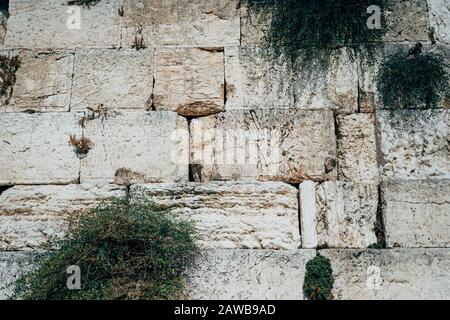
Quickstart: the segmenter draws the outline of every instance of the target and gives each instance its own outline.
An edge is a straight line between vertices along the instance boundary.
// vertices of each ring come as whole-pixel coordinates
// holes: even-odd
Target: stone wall
[[[303,299],[302,286],[306,262],[319,252],[331,259],[335,280],[334,295],[336,299],[450,299],[450,102],[446,96],[435,109],[416,108],[390,111],[381,101],[375,78],[383,59],[398,48],[408,48],[420,40],[426,49],[442,53],[450,63],[450,5],[443,0],[396,0],[384,11],[386,31],[370,61],[352,48],[338,48],[327,70],[314,69],[300,58],[290,63],[283,58],[266,56],[262,39],[270,23],[270,11],[260,12],[238,0],[102,0],[90,9],[67,5],[67,0],[10,0],[9,17],[0,33],[0,56],[18,57],[21,63],[12,89],[1,97],[0,114],[0,300],[11,291],[5,285],[27,268],[27,257],[51,236],[64,236],[68,217],[89,209],[102,199],[139,190],[159,204],[195,221],[201,237],[199,244],[204,252],[199,269],[189,273],[191,298],[234,299]],[[91,148],[86,154],[68,142],[71,138],[88,140]],[[385,243],[382,250],[367,249]]]

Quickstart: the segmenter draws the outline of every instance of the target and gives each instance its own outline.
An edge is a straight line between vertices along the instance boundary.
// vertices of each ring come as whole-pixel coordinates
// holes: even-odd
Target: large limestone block
[[[432,29],[433,35],[434,40],[445,44],[450,45],[450,5],[447,1],[439,0],[427,0],[430,24],[430,28]]]
[[[153,49],[138,50],[133,49],[119,50],[97,49],[81,49],[76,51],[74,74],[71,105],[71,110],[78,110],[85,111],[87,107],[94,108],[101,104],[108,109],[138,109],[143,110],[150,107],[153,82]]]
[[[292,77],[292,66],[290,66],[284,57],[276,57],[264,48],[255,46],[248,46],[234,47],[230,46],[225,48],[225,69],[226,91],[226,109],[241,109],[246,108],[250,109],[273,108],[288,108],[294,106],[294,97]]]
[[[417,181],[391,181],[382,184],[382,193],[383,213],[387,246],[392,247],[450,247],[450,180],[419,180]]]
[[[299,229],[297,189],[289,185],[277,182],[256,183],[222,182],[213,182],[202,184],[191,183],[185,184],[156,184],[136,185],[131,187],[131,192],[139,192],[149,197],[164,208],[172,210],[179,217],[192,220],[196,225],[200,237],[198,241],[199,245],[204,248],[233,249],[239,248],[252,249],[295,249],[301,246]]]
[[[336,146],[333,115],[331,111],[312,111],[293,109],[270,109],[268,110],[232,110],[213,116],[195,119],[191,123],[191,162],[195,181],[226,180],[276,180],[294,183],[298,183],[306,179],[319,181],[336,178]]]
[[[450,110],[398,110],[394,111],[378,111],[376,114],[380,135],[381,150],[383,158],[383,166],[382,173],[385,178],[392,179],[416,179],[439,178],[450,178]]]
[[[318,236],[318,245],[321,246],[335,248],[365,248],[377,242],[377,238],[374,230],[377,218],[378,198],[378,189],[376,185],[372,184],[367,184],[351,183],[326,181],[316,187],[317,224],[316,229]]]
[[[352,113],[358,111],[358,71],[354,52],[350,49],[343,48],[339,50],[334,50],[330,55],[329,50],[317,53],[311,58],[311,54],[301,50],[295,61],[293,79],[294,85],[295,107],[302,109],[327,109],[335,110],[339,113]]]
[[[45,185],[41,186],[15,186],[3,192],[0,196],[0,250],[31,250],[37,248],[51,237],[60,237],[67,231],[67,223],[66,219],[83,213],[99,204],[101,200],[113,197],[121,197],[125,195],[125,188],[112,185],[68,185],[64,186],[52,185]]]
[[[91,140],[94,145],[85,158],[81,161],[81,182],[100,182],[126,184],[137,182],[175,182],[188,180],[189,152],[189,134],[186,120],[171,112],[136,112],[115,113],[100,117],[86,122],[84,132],[85,137]]]
[[[68,0],[11,0],[9,6],[10,17],[8,21],[8,28],[4,45],[8,47],[41,48],[73,48],[77,47],[104,48],[118,47],[120,43],[120,29],[118,9],[121,0],[103,0],[89,8],[67,5]]]
[[[450,299],[450,249],[393,249],[389,250],[324,250],[319,252],[331,260],[334,278],[334,286],[333,293],[335,299],[348,300],[352,299],[369,300],[446,300]]]
[[[341,115],[337,117],[337,132],[338,176],[339,180],[346,181],[369,183],[377,183],[379,180],[379,175],[377,149],[375,123],[373,114],[367,114],[359,113],[350,115]]]
[[[303,295],[302,287],[305,273],[305,264],[315,256],[315,250],[290,250],[284,251],[262,250],[214,250],[202,252],[198,267],[189,274],[188,289],[191,299],[236,300],[303,300]]]
[[[20,66],[16,73],[16,81],[13,88],[13,93],[10,102],[6,107],[6,111],[14,112],[27,110],[46,111],[68,111],[69,109],[72,81],[72,77],[74,58],[74,51],[55,51],[21,50],[11,54],[19,57],[20,62]]]
[[[31,262],[33,257],[30,253],[18,252],[0,252],[0,300],[6,300],[10,298],[13,292],[14,286],[13,287],[14,282],[20,275],[29,270],[31,270],[32,266]]]
[[[153,107],[157,110],[169,110],[174,111],[183,116],[202,116],[214,114],[224,109],[224,59],[223,50],[219,49],[189,48],[165,48],[156,50],[155,55],[155,83]]]
[[[18,113],[0,113],[0,185],[25,184],[62,184],[78,181],[80,163],[69,141],[70,135],[81,136],[81,128],[78,124],[80,115],[72,113],[38,113],[34,114]]]

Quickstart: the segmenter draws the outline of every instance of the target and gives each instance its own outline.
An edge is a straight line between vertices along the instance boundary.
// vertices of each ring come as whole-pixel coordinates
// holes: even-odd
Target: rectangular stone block
[[[274,54],[264,47],[249,46],[234,47],[230,46],[225,48],[225,69],[226,91],[226,110],[235,109],[289,108],[294,106],[294,95],[292,77],[292,69],[284,57],[275,57]]]
[[[419,180],[417,181],[395,181],[383,182],[382,187],[383,214],[386,233],[387,247],[450,247],[450,180]]]
[[[327,50],[320,51],[312,56],[308,51],[300,50],[295,60],[294,65],[293,79],[294,87],[295,107],[302,109],[321,109],[336,110],[337,113],[353,113],[358,111],[358,70],[355,58],[355,53],[352,49],[344,48],[343,49],[335,50],[331,53]]]
[[[198,245],[203,248],[224,249],[297,249],[301,245],[299,228],[297,190],[289,185],[277,182],[256,183],[222,182],[213,182],[202,184],[191,183],[185,184],[158,184],[136,185],[131,186],[131,192],[137,192],[149,197],[162,207],[170,210],[176,215],[183,219],[189,219],[195,223],[199,234]]]
[[[450,249],[393,249],[389,250],[323,250],[319,252],[331,260],[334,279],[334,286],[333,290],[334,298],[340,300],[448,300],[450,296]]]
[[[60,237],[64,235],[67,229],[67,219],[86,212],[97,205],[103,200],[108,198],[125,196],[125,188],[112,185],[97,186],[93,185],[70,185],[64,186],[46,185],[44,186],[15,186],[1,193],[0,198],[0,250],[32,250],[37,249],[51,237]]]
[[[101,105],[108,109],[137,109],[144,110],[151,107],[151,98],[153,82],[153,49],[138,50],[130,49],[120,50],[98,49],[81,49],[76,51],[73,86],[72,93],[71,110],[80,111],[86,111],[86,108],[95,108]]]
[[[103,0],[90,7],[69,6],[66,0],[11,0],[9,6],[8,28],[5,41],[5,47],[22,48],[73,48],[77,47],[104,48],[118,47],[120,43],[120,27],[118,10],[121,0]]]
[[[71,135],[81,137],[81,128],[78,124],[81,115],[70,113],[38,113],[34,114],[18,113],[0,113],[0,185],[27,184],[65,184],[78,181],[80,163],[73,146],[68,143]]]
[[[380,135],[380,142],[383,159],[383,163],[382,174],[385,178],[398,180],[403,179],[409,180],[416,179],[433,179],[450,178],[450,110],[397,110],[393,111],[378,111],[376,114]]]
[[[135,112],[113,113],[85,122],[84,136],[93,142],[93,147],[81,163],[81,182],[87,182],[129,184],[135,182],[175,182],[188,180],[189,152],[189,134],[186,119],[182,118],[171,112]]]
[[[223,50],[219,48],[215,49],[209,48],[166,48],[162,49],[157,49],[155,55],[155,81],[153,107],[157,110],[169,110],[174,111],[183,116],[204,116],[214,114],[224,110],[224,97],[225,93],[224,84],[224,57]]]
[[[16,73],[16,81],[13,87],[12,95],[8,105],[6,105],[6,111],[12,112],[16,112],[28,110],[43,111],[68,111],[70,103],[74,57],[74,51],[58,51],[18,50],[11,53],[11,56],[17,56],[20,61],[20,66]]]
[[[341,248],[366,248],[371,245],[377,243],[377,238],[374,230],[377,218],[378,198],[378,190],[377,185],[326,181],[326,182],[317,185],[316,191],[317,224],[316,229],[318,237],[318,247]]]
[[[6,300],[10,298],[13,292],[14,286],[14,281],[23,273],[31,269],[32,267],[31,263],[32,255],[28,253],[20,252],[0,252],[0,300]]]
[[[430,25],[432,36],[432,40],[437,41],[444,44],[450,45],[450,5],[448,2],[440,0],[427,0]]]
[[[294,183],[299,183],[304,180],[322,181],[336,178],[336,146],[333,115],[331,111],[312,111],[293,109],[271,109],[267,110],[231,110],[217,115],[191,120],[191,166],[195,181],[226,180],[276,180]]]
[[[291,250],[283,251],[261,250],[211,250],[203,253],[198,268],[190,273],[188,283],[188,291],[191,299],[245,300],[303,300],[302,288],[305,272],[305,264],[316,255],[314,250]]]
[[[341,115],[337,116],[337,143],[338,165],[338,176],[339,180],[366,183],[378,183],[379,177],[377,146],[374,114],[367,114],[359,113],[350,115]]]

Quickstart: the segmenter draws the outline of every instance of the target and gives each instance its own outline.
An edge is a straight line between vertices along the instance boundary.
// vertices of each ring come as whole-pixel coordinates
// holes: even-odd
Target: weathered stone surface
[[[302,109],[327,109],[336,110],[340,113],[352,113],[357,111],[358,107],[358,78],[357,65],[354,57],[355,53],[352,50],[343,48],[344,49],[337,50],[327,58],[330,52],[318,53],[319,57],[317,56],[306,58],[309,55],[304,52],[300,52],[294,64],[294,72],[293,76],[295,103],[296,107]],[[321,58],[320,55],[326,55]]]
[[[305,181],[300,184],[299,189],[299,198],[301,229],[302,244],[302,248],[306,248],[310,249],[317,248],[318,244],[317,229],[316,231],[317,221],[316,192],[316,183],[312,181]]]
[[[13,292],[13,282],[23,273],[31,269],[32,268],[31,263],[32,255],[28,253],[20,252],[0,252],[0,300],[5,300],[9,298]]]
[[[265,42],[265,36],[269,33],[272,19],[272,9],[270,5],[270,1],[264,0],[258,2],[266,4],[263,6],[251,5],[256,2],[254,1],[249,2],[248,0],[246,1],[241,1],[240,13],[241,15],[241,45],[263,45]]]
[[[67,5],[67,0],[11,0],[9,6],[10,17],[8,21],[8,29],[4,45],[8,47],[41,48],[71,48],[78,47],[101,48],[119,47],[120,43],[120,28],[118,11],[120,0],[102,0],[97,4],[88,8]]]
[[[283,251],[261,250],[217,250],[213,251],[207,251],[203,253],[197,270],[193,270],[189,277],[188,286],[191,299],[260,300],[282,300],[286,299],[293,300],[303,300],[302,288],[306,263],[315,256],[315,250],[291,250]]]
[[[213,116],[195,119],[191,123],[191,162],[194,173],[194,178],[199,181],[222,180],[278,180],[287,182],[298,183],[304,180],[312,180],[319,181],[336,178],[336,146],[333,116],[332,111],[315,111],[292,109],[271,109],[267,110],[232,110]]]
[[[29,250],[36,249],[51,237],[61,237],[67,229],[67,218],[85,212],[98,204],[101,200],[112,197],[125,196],[125,188],[112,185],[69,185],[65,186],[51,185],[43,186],[15,186],[3,192],[0,196],[0,250]]]
[[[76,51],[72,97],[71,106],[71,110],[79,110],[86,111],[86,107],[94,108],[101,104],[108,109],[139,109],[143,110],[150,107],[150,98],[152,93],[153,79],[153,49],[138,50],[133,49],[123,50],[95,49],[82,49]]]
[[[6,32],[8,13],[6,10],[0,10],[0,46],[3,46],[6,33]]]
[[[292,78],[292,69],[283,57],[276,58],[265,49],[261,47],[251,46],[243,46],[239,47],[225,47],[225,71],[227,99],[226,105],[226,109],[237,109],[286,108],[293,107],[294,103],[294,98]]]
[[[14,85],[13,92],[10,102],[6,107],[6,111],[14,112],[27,110],[46,111],[68,111],[70,102],[74,56],[74,52],[70,51],[55,51],[21,50],[11,54],[18,57],[20,61],[20,66],[16,73],[16,81]]]
[[[337,117],[337,124],[338,136],[337,143],[338,165],[338,178],[342,181],[347,181],[369,183],[377,183],[379,179],[377,148],[374,115],[359,113],[350,115],[341,115]]]
[[[70,135],[81,136],[81,128],[78,123],[80,115],[72,113],[38,113],[34,114],[18,113],[0,113],[0,185],[23,184],[57,184],[70,183],[78,180],[80,163],[69,141]]]
[[[152,184],[131,186],[131,192],[139,191],[153,200],[164,208],[170,209],[181,218],[187,218],[195,222],[200,235],[199,244],[202,248],[234,249],[238,248],[255,249],[294,249],[299,248],[301,243],[299,229],[297,191],[294,187],[278,182],[252,183],[226,182],[214,182],[201,184],[190,183],[186,184]]]
[[[379,129],[381,149],[383,160],[383,176],[389,179],[409,179],[446,178],[450,178],[450,146],[449,142],[450,128],[450,110],[397,110],[395,111],[379,111],[376,113]]]
[[[333,291],[335,299],[390,300],[398,300],[409,299],[413,300],[436,299],[449,300],[450,296],[450,249],[394,249],[390,250],[321,250],[321,254],[328,257],[331,261],[335,281]]]
[[[441,0],[427,0],[430,24],[430,28],[432,29],[433,35],[434,40],[448,45],[450,44],[450,5],[448,2]]]
[[[156,110],[172,110],[183,116],[202,116],[214,114],[223,110],[224,106],[224,61],[223,50],[219,49],[187,48],[166,48],[164,49],[158,49],[155,53],[155,79],[154,98],[153,105]]]
[[[113,182],[123,184],[127,184],[135,182],[175,182],[188,180],[189,150],[189,134],[186,120],[171,112],[135,112],[115,113],[86,122],[84,132],[85,137],[91,140],[95,144],[81,163],[81,182]]]
[[[376,185],[326,181],[316,186],[317,225],[316,229],[318,236],[318,245],[333,248],[366,248],[370,245],[376,243],[377,239],[374,230],[376,219],[378,203],[378,189]]]
[[[383,212],[387,246],[392,247],[450,247],[450,180],[420,180],[418,181],[393,181],[382,183],[382,190]]]

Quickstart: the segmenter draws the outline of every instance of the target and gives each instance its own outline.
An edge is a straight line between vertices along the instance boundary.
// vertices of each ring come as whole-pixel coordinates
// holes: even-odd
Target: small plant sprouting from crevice
[[[105,119],[108,117],[108,112],[107,108],[105,108],[103,104],[99,104],[98,106],[94,108],[90,107],[87,107],[88,111],[78,122],[80,126],[84,128],[87,122],[93,120],[100,118]]]
[[[90,7],[95,5],[99,3],[102,0],[69,0],[68,3],[68,5],[74,5],[81,6],[85,7],[89,9]]]
[[[431,52],[425,53],[421,53],[421,46],[417,45],[410,49],[408,53],[400,51],[387,58],[382,64],[377,79],[377,85],[385,108],[390,109],[425,108],[436,108],[441,100],[449,94],[448,83],[449,83],[448,66],[442,56]]]
[[[332,288],[333,290],[334,281],[331,264],[330,260],[319,253],[317,253],[316,257],[306,263],[306,270],[305,277],[303,285],[303,291],[306,298],[310,300],[333,300]]]
[[[34,259],[34,269],[23,275],[13,283],[14,289],[11,299],[40,300],[127,300],[178,299],[186,298],[185,276],[190,269],[195,266],[198,250],[195,243],[197,238],[195,227],[190,221],[180,220],[168,211],[162,210],[140,193],[132,193],[123,198],[115,198],[105,202],[73,221],[65,238],[51,241],[44,246],[46,250]],[[67,283],[69,275],[65,272],[69,266],[77,266],[80,271],[81,288],[77,290],[68,290]]]
[[[76,154],[79,158],[85,158],[92,146],[93,146],[93,142],[88,138],[82,137],[79,139],[75,137],[77,136],[71,135],[70,134],[69,140],[69,144],[73,146]]]
[[[16,83],[16,73],[20,67],[21,63],[19,58],[16,56],[11,58],[4,55],[0,55],[0,95],[5,98],[5,104],[9,104],[11,97],[12,97],[14,84]]]

